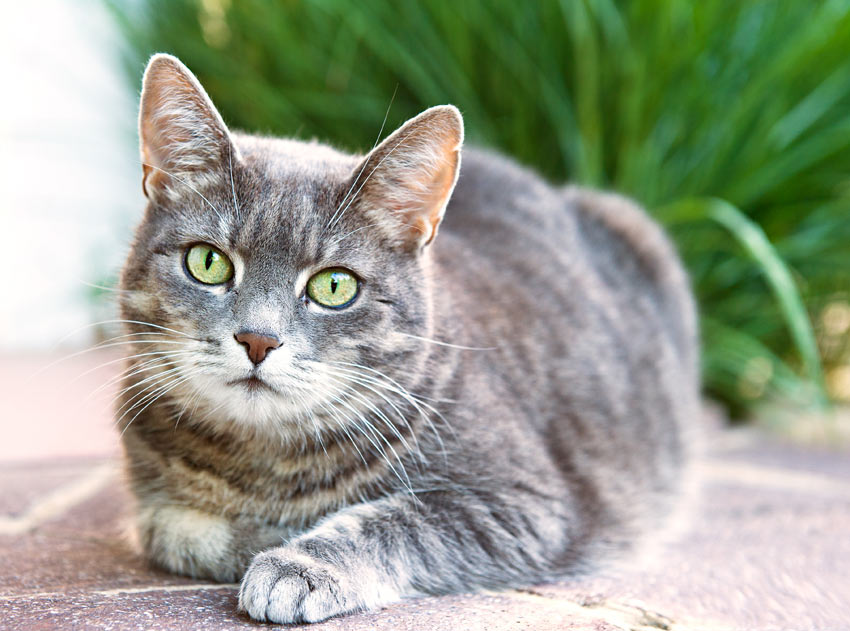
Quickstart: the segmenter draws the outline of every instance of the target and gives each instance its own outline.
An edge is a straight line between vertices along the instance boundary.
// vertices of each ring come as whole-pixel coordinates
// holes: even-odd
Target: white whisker
[[[498,347],[475,347],[455,344],[434,339],[427,338],[419,336],[398,331],[395,331],[396,334],[421,341],[443,346],[462,350],[483,351],[498,350]]]
[[[376,222],[363,226],[362,226],[348,232],[334,240],[329,243],[329,246],[335,246],[350,236],[360,231],[376,226],[380,225],[380,222]]]
[[[187,381],[196,375],[203,372],[204,368],[196,368],[175,377],[168,375],[172,378],[162,385],[158,385],[151,391],[150,391],[128,408],[124,410],[120,417],[116,419],[115,423],[117,426],[124,417],[142,404],[144,405],[133,417],[130,421],[127,426],[154,402],[179,385]],[[123,434],[127,427],[121,432]],[[137,394],[132,398],[136,399]],[[120,413],[123,406],[118,411]]]
[[[411,448],[404,437],[398,432],[394,426],[378,408],[372,403],[360,396],[359,399],[365,402],[368,407],[375,411],[393,431],[402,442],[407,450],[411,453],[416,454],[420,461],[424,461],[424,456],[419,445],[418,437],[404,414],[392,400],[365,382],[345,374],[328,371],[329,376],[335,376],[345,380],[353,381],[359,385],[367,389],[379,397],[389,405],[409,432],[415,444],[415,448]]]
[[[362,434],[373,446],[378,452],[387,465],[405,487],[409,491],[411,487],[410,479],[407,473],[400,457],[392,445],[373,425],[361,412],[349,404],[348,402],[336,395],[331,395],[335,401],[344,406],[357,416],[363,425],[362,427],[355,423],[354,426],[360,429]],[[404,476],[404,478],[392,463],[383,447],[372,438],[372,436],[382,439],[393,454]],[[369,434],[363,431],[364,427],[369,431]],[[337,394],[342,394],[338,390]]]
[[[178,367],[155,374],[144,381],[149,381],[152,377],[153,381],[143,388],[128,399],[116,410],[116,415],[129,406],[128,411],[147,400],[149,396],[157,391],[162,384],[174,378],[179,378],[184,375],[174,375],[183,369]],[[122,394],[136,387],[136,384],[132,384],[115,395],[113,398],[116,402],[120,398]]]
[[[177,428],[182,417],[191,402],[194,401],[193,407],[190,416],[194,415],[197,409],[197,406],[201,398],[206,391],[208,387],[206,386],[199,388],[193,386],[194,394],[192,397],[187,398],[187,399],[176,418],[175,422],[174,431],[176,432]]]
[[[342,385],[345,390],[366,406],[368,410],[375,414],[393,433],[397,437],[408,452],[419,454],[418,450],[413,450],[405,438],[398,430],[395,425],[376,405],[358,393],[353,387],[338,379],[335,379],[328,375],[333,382]],[[402,422],[410,429],[410,427],[403,415],[399,410],[398,414]],[[398,412],[398,407],[393,406]],[[384,396],[383,398],[389,402]]]
[[[368,163],[368,157],[367,157],[349,189],[332,216],[325,226],[325,231],[329,228],[331,223],[335,223],[334,221],[340,209],[345,203]],[[398,84],[397,84],[387,109],[382,123],[375,141],[367,156],[377,147],[386,124],[389,112],[396,96],[398,88]]]
[[[412,131],[407,134],[394,146],[390,150],[369,173],[365,179],[343,209],[342,211],[336,219],[330,226],[331,228],[338,224],[347,210],[371,177],[387,158],[412,135],[413,131]],[[364,166],[368,163],[369,159],[367,156]]]
[[[326,411],[331,414],[331,415],[338,426],[348,439],[350,443],[354,448],[365,466],[369,466],[367,462],[356,442],[348,430],[346,423],[340,420],[338,411],[331,401],[327,406],[324,402],[319,401],[319,406]]]
[[[88,400],[103,390],[113,385],[117,382],[132,377],[136,375],[175,362],[169,361],[178,356],[192,354],[192,351],[173,351],[168,353],[160,352],[146,353],[135,355],[125,358],[124,357],[101,364],[83,374],[87,373],[113,363],[126,361],[136,358],[149,355],[157,355],[152,359],[147,360],[139,364],[132,364],[118,374],[112,377],[106,381],[88,395],[85,400]],[[72,382],[80,377],[82,375],[77,375]]]
[[[192,373],[169,383],[161,388],[160,387],[161,392],[140,409],[130,420],[121,432],[120,437],[123,437],[123,435],[133,422],[140,414],[152,404],[169,392],[192,377],[196,373]],[[116,423],[116,424],[130,411],[134,408],[129,408]]]
[[[37,377],[55,366],[71,359],[93,352],[117,346],[131,346],[135,344],[167,344],[184,345],[185,342],[167,341],[125,340],[127,341],[95,345],[86,349],[69,354],[55,360],[46,365],[41,367],[29,376],[30,379]]]
[[[409,391],[396,381],[379,371],[359,364],[347,362],[329,362],[337,366],[336,369],[351,373],[350,379],[363,379],[377,386],[399,394],[418,411],[433,433],[440,445],[445,458],[447,455],[444,442],[430,416],[423,408],[427,409],[434,413],[454,435],[454,430],[445,418],[438,410]],[[378,378],[366,375],[360,371],[365,370],[378,376]],[[351,368],[341,368],[347,365]],[[381,380],[386,380],[390,385]]]
[[[138,290],[126,290],[115,287],[110,287],[88,282],[78,278],[76,280],[81,284],[92,288],[101,290],[106,291],[118,293],[142,293]]]
[[[224,217],[219,211],[209,200],[190,184],[185,180],[165,170],[150,164],[142,162],[141,164],[143,165],[161,172],[171,177],[185,185],[199,196],[211,207],[218,217],[221,222],[224,223]]]
[[[232,162],[232,157],[233,149],[232,144],[229,147],[229,168],[230,180],[234,204],[236,217],[240,221],[240,216],[239,207],[236,195],[233,175]]]

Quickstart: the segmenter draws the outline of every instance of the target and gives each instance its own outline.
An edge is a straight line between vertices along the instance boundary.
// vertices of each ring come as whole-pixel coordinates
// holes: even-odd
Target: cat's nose
[[[248,355],[252,362],[256,365],[260,364],[265,358],[268,353],[280,346],[280,342],[277,338],[248,331],[243,331],[238,333],[234,336],[237,342],[244,346]]]

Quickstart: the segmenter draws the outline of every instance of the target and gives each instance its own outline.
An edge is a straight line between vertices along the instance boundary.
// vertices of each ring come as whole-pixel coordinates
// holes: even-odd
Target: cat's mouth
[[[276,389],[258,377],[253,375],[248,377],[243,378],[228,382],[227,385],[234,386],[239,386],[244,388],[251,392],[258,392],[263,391],[276,392]]]

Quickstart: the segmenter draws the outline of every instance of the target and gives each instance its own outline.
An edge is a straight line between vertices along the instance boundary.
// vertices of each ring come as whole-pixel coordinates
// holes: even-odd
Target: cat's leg
[[[154,564],[175,573],[224,582],[235,582],[243,575],[253,556],[259,551],[281,543],[292,533],[288,530],[232,520],[181,505],[158,503],[145,506],[138,512],[137,525],[140,542],[146,556]]]
[[[557,557],[563,563],[570,527],[557,517],[558,509],[530,506],[536,498],[515,498],[502,502],[498,498],[440,492],[424,494],[418,500],[408,496],[393,497],[345,509],[283,546],[257,554],[242,582],[238,606],[256,620],[282,623],[315,622],[337,615],[381,606],[408,596],[466,591],[477,588],[533,581],[549,575]],[[522,499],[530,499],[524,507]]]

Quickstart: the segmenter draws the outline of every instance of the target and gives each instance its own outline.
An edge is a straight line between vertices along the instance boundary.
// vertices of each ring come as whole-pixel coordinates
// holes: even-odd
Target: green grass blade
[[[821,361],[813,328],[800,293],[793,279],[791,272],[761,228],[733,205],[722,199],[710,199],[685,200],[659,210],[659,215],[672,222],[710,220],[725,228],[758,267],[770,287],[783,315],[786,324],[809,377],[817,388],[817,403],[824,408],[827,400]]]

